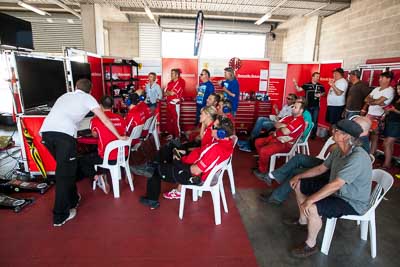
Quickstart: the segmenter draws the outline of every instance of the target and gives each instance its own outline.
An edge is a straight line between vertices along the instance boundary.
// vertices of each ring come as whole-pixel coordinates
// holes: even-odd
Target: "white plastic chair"
[[[330,153],[329,153],[326,155],[325,155],[329,147],[335,143],[335,140],[334,142],[332,135],[325,143],[320,152],[316,157],[320,159],[324,160],[328,157]]]
[[[186,189],[193,189],[192,195],[193,201],[198,201],[198,192],[209,191],[211,194],[214,208],[215,224],[217,225],[221,224],[221,216],[220,199],[221,197],[225,213],[228,213],[228,211],[222,179],[228,163],[229,159],[227,159],[213,168],[205,181],[202,186],[194,185],[182,185],[181,190],[180,204],[179,211],[179,218],[183,220],[183,214],[185,201],[185,197]]]
[[[229,159],[227,165],[227,170],[230,182],[231,189],[232,195],[234,195],[236,191],[235,190],[235,186],[233,170],[232,164],[233,152]],[[238,138],[236,135],[233,135],[231,138],[233,142],[233,147],[234,149],[237,143],[238,139]]]
[[[270,157],[270,161],[269,172],[270,172],[274,171],[276,163],[276,159],[279,157],[286,157],[286,162],[288,162],[290,158],[291,158],[295,155],[297,148],[297,146],[300,140],[301,135],[300,138],[299,136],[293,145],[289,152],[285,153],[277,153],[273,155]]]
[[[156,148],[159,152],[160,148],[160,143],[158,130],[157,123],[157,115],[154,115],[154,118],[151,123],[149,128],[149,132],[148,137],[150,133],[152,134],[155,142]]]
[[[369,228],[370,239],[371,249],[371,257],[374,258],[376,257],[376,235],[375,212],[376,208],[382,200],[385,195],[389,190],[393,184],[393,178],[390,174],[385,171],[378,169],[373,169],[372,180],[377,183],[371,194],[370,203],[368,211],[363,215],[358,216],[356,215],[350,215],[339,217],[343,219],[361,221],[361,228],[360,226],[362,240],[367,240],[368,234],[368,226]],[[321,252],[328,256],[329,250],[335,228],[336,223],[338,218],[331,218],[327,219],[325,229],[323,240],[321,248]]]
[[[129,138],[130,142],[132,143],[133,140],[138,140],[139,142],[133,145],[131,149],[131,151],[137,151],[141,144],[141,140],[140,139],[142,131],[144,127],[144,125],[142,124],[140,125],[138,125],[133,128]]]
[[[145,123],[143,127],[142,134],[144,131],[148,131],[147,132],[146,136],[142,137],[143,140],[147,140],[147,139],[150,134],[149,127],[150,129],[151,124],[155,117],[156,116],[152,116],[148,118]]]
[[[312,121],[310,131],[308,133],[305,137],[304,141],[302,142],[299,141],[298,145],[297,146],[297,152],[300,153],[307,155],[310,155],[309,144],[308,145],[308,140],[311,134],[314,124]]]
[[[131,141],[129,140],[124,141],[120,140],[116,140],[109,143],[106,147],[102,164],[94,165],[96,172],[98,168],[108,169],[110,172],[113,186],[114,198],[120,198],[119,181],[121,178],[121,167],[125,168],[125,172],[128,180],[131,191],[134,190],[132,178],[129,167],[129,152],[127,157],[125,155],[125,151],[129,151]],[[109,156],[111,152],[116,149],[118,154],[116,164],[112,165],[109,164]]]

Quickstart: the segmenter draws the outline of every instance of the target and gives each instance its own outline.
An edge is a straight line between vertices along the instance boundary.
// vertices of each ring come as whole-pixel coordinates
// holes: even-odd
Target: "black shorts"
[[[315,203],[317,207],[318,213],[321,216],[327,218],[338,218],[344,215],[359,215],[349,203],[342,199],[338,197],[331,195]],[[328,181],[324,179],[302,179],[300,185],[300,191],[304,194],[308,196],[313,194],[318,191],[328,183]]]
[[[345,106],[327,106],[326,117],[326,121],[331,124],[335,124],[340,120],[342,119],[342,114],[344,110]]]

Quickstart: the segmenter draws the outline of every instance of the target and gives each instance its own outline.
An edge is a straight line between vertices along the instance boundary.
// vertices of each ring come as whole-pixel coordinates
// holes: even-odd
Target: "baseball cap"
[[[359,70],[355,69],[355,70],[350,71],[350,73],[348,74],[356,76],[358,78],[362,77],[361,76],[361,72]]]
[[[345,119],[338,121],[336,125],[335,126],[337,129],[342,131],[356,138],[359,138],[360,135],[363,131],[360,125],[355,122],[351,120]]]
[[[342,75],[344,75],[344,70],[341,68],[336,68],[332,71],[335,72],[337,72],[341,74]]]

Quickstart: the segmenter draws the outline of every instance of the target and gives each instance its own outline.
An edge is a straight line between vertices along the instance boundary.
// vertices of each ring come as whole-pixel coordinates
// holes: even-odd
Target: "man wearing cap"
[[[352,85],[349,89],[347,96],[345,110],[345,118],[348,119],[355,115],[360,115],[361,110],[364,104],[364,100],[369,94],[371,90],[368,85],[364,82],[360,80],[361,74],[360,70],[353,70],[349,73],[350,75],[350,81]]]
[[[240,91],[239,88],[239,84],[235,76],[234,71],[232,68],[228,67],[224,69],[224,75],[226,80],[221,82],[221,86],[224,93],[225,99],[228,99],[232,104],[232,110],[231,112],[233,116],[236,116],[237,108],[238,108]]]
[[[300,87],[295,79],[293,81],[296,88],[297,92],[305,91],[305,94],[307,102],[307,109],[310,113],[312,117],[312,120],[314,124],[310,138],[315,139],[318,126],[318,118],[320,107],[320,97],[324,95],[325,91],[323,85],[319,83],[320,77],[320,72],[315,72],[312,74],[312,78],[310,82],[304,84]]]
[[[345,101],[346,91],[348,86],[348,82],[343,78],[344,72],[342,68],[336,68],[333,72],[333,77],[335,78],[329,80],[330,89],[327,98],[327,104],[326,121],[331,124],[336,124],[340,120],[345,107]]]
[[[292,220],[285,220],[284,223],[288,225],[294,225],[307,227],[308,233],[306,241],[292,251],[292,256],[304,258],[319,252],[316,243],[316,238],[322,226],[322,221],[321,217],[336,218],[346,215],[359,215],[363,214],[367,211],[370,197],[372,178],[372,164],[365,164],[365,162],[371,162],[369,156],[363,148],[355,145],[359,137],[363,130],[356,122],[348,120],[340,120],[333,128],[333,138],[337,146],[323,163],[307,171],[293,177],[290,181],[290,185],[294,189],[299,209],[299,218]],[[324,176],[316,178],[315,177],[327,172],[330,169],[329,177]]]

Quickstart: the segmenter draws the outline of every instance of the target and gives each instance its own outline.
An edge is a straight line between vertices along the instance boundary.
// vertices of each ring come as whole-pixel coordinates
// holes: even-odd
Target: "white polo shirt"
[[[78,89],[73,92],[69,92],[64,94],[58,98],[47,117],[46,117],[40,130],[40,133],[47,132],[59,132],[67,134],[73,137],[77,137],[77,131],[80,121],[82,121],[86,114],[96,108],[100,107],[95,98],[89,94]]]
[[[395,93],[393,88],[392,87],[388,87],[382,90],[379,86],[372,91],[369,95],[371,97],[375,100],[381,98],[382,96],[388,99],[384,101],[384,106],[376,105],[370,105],[368,109],[368,114],[371,115],[375,116],[379,116],[383,115],[384,111],[384,107],[390,104],[392,101],[394,97]]]
[[[334,82],[334,84],[339,90],[343,92],[343,94],[339,95],[339,96],[335,94],[334,89],[331,87],[329,90],[329,92],[327,98],[327,105],[330,106],[344,106],[345,104],[346,91],[348,86],[348,82],[343,78],[340,79]]]

